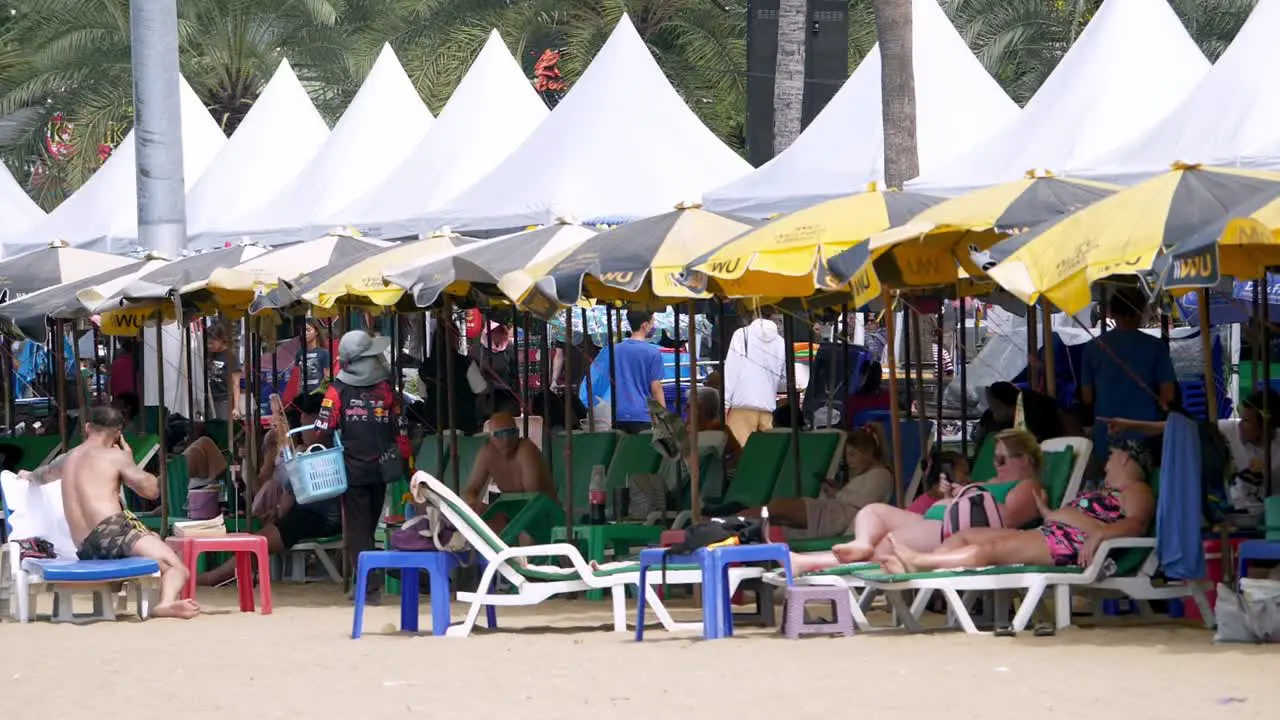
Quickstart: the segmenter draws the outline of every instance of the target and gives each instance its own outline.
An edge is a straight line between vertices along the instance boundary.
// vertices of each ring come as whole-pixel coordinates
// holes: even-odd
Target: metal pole
[[[456,407],[454,373],[455,356],[458,352],[451,334],[454,326],[452,299],[445,296],[441,322],[442,342],[445,370],[444,378],[445,384],[448,426],[451,431],[450,440],[450,460],[449,460],[452,489],[457,493],[460,489],[460,474],[458,440],[459,430],[456,426]]]
[[[138,241],[143,247],[175,258],[186,245],[185,190],[183,170],[177,18],[177,0],[148,0],[130,3],[130,19],[135,120],[138,231]]]
[[[423,316],[423,327],[424,347],[430,347],[431,359],[435,366],[435,386],[433,393],[435,404],[435,411],[434,415],[436,426],[437,463],[436,468],[443,475],[446,461],[445,457],[444,432],[445,401],[444,396],[444,368],[443,349],[446,345],[441,339],[440,334],[444,329],[441,311],[437,310],[437,327],[434,335],[430,335],[428,313],[424,311]],[[427,364],[424,360],[423,366],[424,370]]]
[[[65,341],[63,321],[57,319],[54,323],[55,339],[55,348],[53,354],[53,362],[55,376],[56,400],[58,407],[59,437],[63,451],[68,449],[69,436],[66,403],[66,390]]]
[[[185,364],[188,407],[189,420],[194,423],[197,419],[197,410],[195,405],[194,365],[193,360],[191,322],[186,322],[183,328],[183,353]],[[95,333],[95,356],[97,346]]]
[[[967,460],[969,457],[969,448],[967,423],[968,417],[967,389],[967,330],[966,321],[967,299],[961,295],[958,300],[957,317],[957,370],[959,378],[961,403],[961,453]]]
[[[691,362],[690,399],[689,422],[688,424],[692,458],[689,468],[690,478],[691,507],[692,517],[696,520],[701,518],[700,479],[700,472],[701,456],[698,437],[699,427],[696,362],[691,356]],[[691,300],[688,305],[690,317],[690,327],[693,327],[693,319],[695,312],[695,303]],[[677,318],[679,314],[679,306],[672,308]],[[691,347],[695,346],[691,341]]]
[[[675,344],[674,361],[675,393],[675,411],[677,416],[683,415],[683,405],[680,351],[680,314],[677,308],[673,308],[673,324],[675,337],[673,339]]]
[[[1214,372],[1212,356],[1212,341],[1210,321],[1210,292],[1207,288],[1198,292],[1198,316],[1201,337],[1202,367],[1205,377],[1205,385],[1207,398],[1208,422],[1215,423],[1219,420],[1216,376]]]
[[[1264,434],[1263,438],[1264,462],[1264,492],[1270,494],[1273,488],[1272,465],[1272,443],[1269,431],[1273,428],[1272,413],[1273,409],[1270,405],[1271,387],[1271,343],[1270,320],[1269,268],[1265,268],[1262,277],[1255,287],[1261,284],[1261,306],[1257,315],[1262,323],[1263,384],[1262,407]]]
[[[801,498],[801,457],[799,442],[801,417],[799,405],[799,395],[796,387],[795,356],[795,332],[793,315],[787,314],[784,319],[784,353],[790,423],[790,441],[793,464],[793,483],[794,497]]]
[[[521,387],[523,414],[523,437],[528,438],[530,431],[530,416],[532,408],[530,390],[532,351],[531,343],[532,315],[526,313],[523,324],[523,334],[524,344],[522,358],[523,362],[522,373],[522,389]]]
[[[608,330],[607,339],[609,354],[608,358],[610,386],[610,398],[611,420],[613,429],[617,430],[617,399],[615,353],[615,346],[621,339],[616,329],[615,324],[622,309],[606,306],[610,313],[607,317]]]
[[[161,537],[167,535],[169,530],[169,495],[167,485],[167,466],[168,458],[167,427],[168,411],[165,394],[165,367],[163,341],[163,309],[156,313],[156,329],[157,395],[158,428],[160,441],[159,446],[159,480],[161,523]]]
[[[1042,304],[1042,311],[1044,359],[1043,363],[1045,378],[1045,386],[1049,395],[1056,396],[1056,371],[1055,342],[1052,321],[1052,307],[1046,299]],[[1167,337],[1167,322],[1166,324],[1166,339]]]
[[[594,432],[595,428],[595,405],[590,367],[589,366],[584,374],[584,380],[586,384],[588,401],[586,409],[588,420],[588,432]],[[583,347],[585,352],[588,325],[587,310],[585,307],[580,309],[580,314],[583,326]],[[566,367],[571,349],[566,347]],[[569,390],[569,376],[566,370],[566,389]]]
[[[935,396],[936,400],[936,408],[935,447],[940,450],[943,442],[943,403],[945,370],[943,352],[945,313],[945,300],[940,302],[937,314],[936,325],[934,335],[935,340],[936,380]]]
[[[891,441],[893,456],[892,460],[895,483],[895,501],[898,506],[904,505],[904,493],[902,461],[902,443],[900,398],[898,392],[898,375],[896,351],[896,320],[892,296],[888,288],[883,288],[882,294],[886,323],[886,345],[889,370],[890,410],[891,414],[890,423]]]
[[[564,387],[565,435],[565,464],[564,471],[566,500],[566,510],[565,517],[567,538],[573,538],[574,512],[573,463],[573,429],[576,419],[572,401],[572,395],[569,380],[572,375],[572,355],[569,351],[572,339],[572,308],[566,308],[564,317],[566,338],[565,343],[564,375],[565,379]]]

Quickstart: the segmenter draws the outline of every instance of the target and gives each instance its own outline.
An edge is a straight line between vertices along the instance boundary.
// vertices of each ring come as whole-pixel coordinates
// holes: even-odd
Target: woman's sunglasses
[[[1002,467],[1009,463],[1010,460],[1022,456],[1020,454],[1008,455],[1002,455],[998,454],[994,456],[994,465],[997,467]]]
[[[496,438],[507,439],[518,437],[518,428],[503,428],[492,431],[492,435]]]

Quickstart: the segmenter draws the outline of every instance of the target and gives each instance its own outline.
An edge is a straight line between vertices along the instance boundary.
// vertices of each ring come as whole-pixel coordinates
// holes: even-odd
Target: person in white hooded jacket
[[[773,426],[773,414],[777,406],[777,394],[785,381],[785,358],[784,341],[774,320],[753,314],[755,318],[746,326],[735,331],[728,347],[724,369],[724,383],[727,412],[726,425],[740,445],[744,446],[752,432],[770,430]]]

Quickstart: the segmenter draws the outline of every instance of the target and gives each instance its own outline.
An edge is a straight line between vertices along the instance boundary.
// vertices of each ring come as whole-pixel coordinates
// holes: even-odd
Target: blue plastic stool
[[[695,564],[702,570],[703,639],[716,639],[733,636],[733,621],[728,576],[729,565],[754,562],[775,561],[784,567],[788,586],[792,586],[792,577],[789,547],[781,542],[720,547],[712,549],[700,548],[690,556],[668,556],[665,548],[646,549],[640,553],[637,604],[636,641],[642,641],[645,623],[647,574],[650,567],[661,567],[665,556],[668,565]]]
[[[1237,579],[1247,577],[1248,564],[1252,561],[1263,561],[1280,562],[1280,542],[1269,540],[1250,540],[1241,543],[1237,551],[1238,558]]]
[[[380,569],[399,569],[401,573],[401,611],[400,630],[417,632],[419,627],[419,571],[424,570],[429,573],[432,617],[432,634],[443,637],[451,622],[451,594],[450,571],[462,563],[458,553],[432,551],[366,551],[359,554],[357,563],[352,639],[361,638],[369,572]],[[487,606],[487,625],[491,630],[497,626],[495,607]]]

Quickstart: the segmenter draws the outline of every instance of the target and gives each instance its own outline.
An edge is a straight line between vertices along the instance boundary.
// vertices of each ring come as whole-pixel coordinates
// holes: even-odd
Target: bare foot
[[[841,563],[848,564],[859,563],[869,561],[874,552],[874,547],[866,544],[855,541],[848,543],[833,545],[832,552]]]
[[[836,566],[838,562],[832,553],[806,553],[802,554],[792,553],[791,558],[792,572],[797,575],[822,570]]]
[[[178,600],[171,603],[157,605],[153,609],[151,614],[156,617],[166,617],[184,619],[191,619],[199,615],[201,611],[199,605],[193,600],[188,599],[184,600]]]
[[[899,559],[895,556],[890,555],[881,559],[880,562],[882,570],[887,573],[893,575],[906,574],[906,568]]]
[[[891,533],[888,538],[893,554],[897,560],[901,562],[906,572],[920,572],[921,568],[919,560],[921,554],[904,544],[897,542]]]

